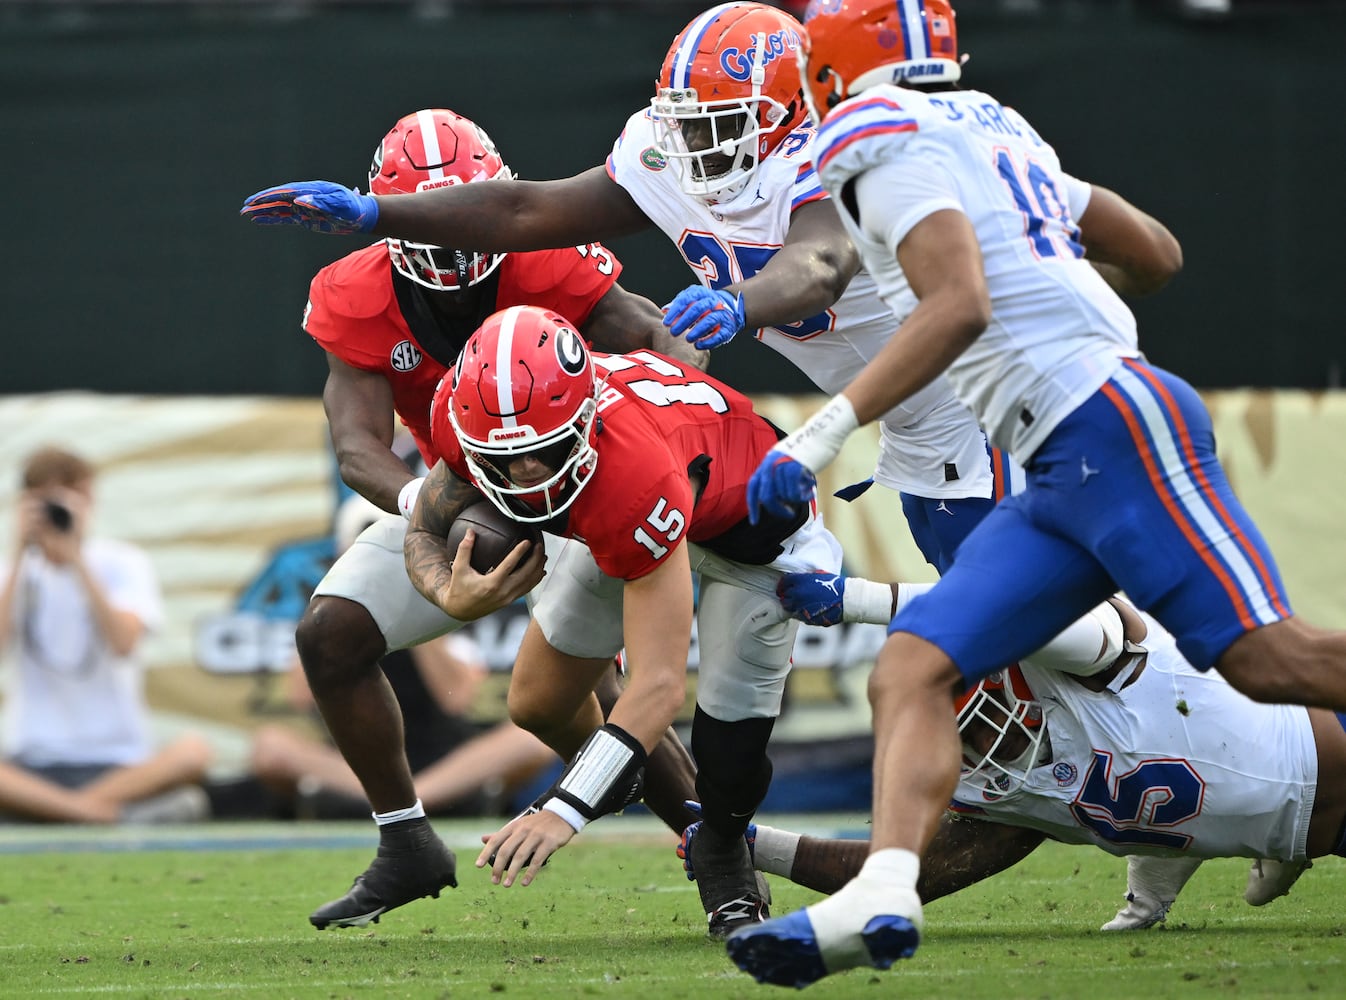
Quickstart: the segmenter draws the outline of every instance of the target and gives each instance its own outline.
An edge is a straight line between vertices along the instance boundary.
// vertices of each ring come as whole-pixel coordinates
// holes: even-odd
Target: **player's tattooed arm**
[[[404,544],[404,556],[409,579],[423,596],[458,621],[472,621],[508,605],[531,590],[544,577],[545,553],[543,546],[520,545],[487,574],[480,573],[471,565],[475,536],[470,531],[452,552],[445,544],[451,526],[464,509],[483,499],[481,492],[451,471],[441,460],[427,476],[410,517]]]
[[[1046,835],[1038,831],[946,813],[934,838],[923,856],[917,890],[923,901],[933,900],[970,886],[1010,867],[1028,855],[1046,839]]]
[[[482,494],[440,460],[427,475],[410,518],[404,542],[404,553],[409,579],[428,600],[439,604],[439,595],[448,591],[455,554],[447,550],[445,542],[451,524],[465,508],[482,499]]]

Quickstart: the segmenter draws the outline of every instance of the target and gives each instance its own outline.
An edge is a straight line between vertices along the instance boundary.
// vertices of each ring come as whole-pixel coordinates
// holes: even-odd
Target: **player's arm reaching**
[[[455,552],[449,553],[444,542],[453,521],[469,506],[484,499],[481,493],[441,461],[428,474],[412,511],[403,546],[409,578],[424,597],[460,621],[471,621],[504,607],[530,591],[544,576],[545,556],[544,548],[523,541],[488,574],[478,573],[470,563],[475,534],[469,531]]]
[[[645,760],[659,744],[685,700],[685,666],[689,650],[693,608],[689,557],[685,543],[677,545],[652,572],[623,585],[623,627],[629,678],[602,728],[595,732],[570,763],[555,786],[542,797],[540,810],[520,817],[485,839],[477,866],[491,865],[493,883],[529,885],[549,857],[590,821],[622,807],[639,797]]]
[[[934,380],[984,331],[990,320],[991,308],[980,248],[968,216],[954,209],[940,209],[922,219],[900,240],[896,256],[919,302],[894,335],[843,392],[834,397],[801,427],[768,452],[748,486],[748,515],[756,522],[764,510],[784,517],[794,504],[805,502],[816,487],[815,474],[834,459],[851,432],[883,414]],[[861,184],[869,178],[867,174],[854,183]]]
[[[819,199],[794,211],[784,244],[756,274],[716,290],[693,284],[679,293],[666,308],[665,324],[672,333],[705,350],[724,344],[741,330],[788,325],[827,310],[838,300],[860,267],[859,255],[845,231],[831,201]]]
[[[654,350],[703,371],[709,366],[709,355],[671,334],[664,326],[664,314],[654,302],[644,296],[629,291],[615,283],[595,305],[588,318],[581,328],[581,333],[600,351],[623,354],[642,349]]]
[[[462,184],[397,196],[371,196],[329,181],[300,181],[265,189],[247,198],[239,214],[260,225],[297,225],[317,231],[338,234],[370,233],[443,246],[469,246],[481,251],[520,251],[553,248],[614,239],[639,232],[653,225],[623,188],[614,182],[601,165],[569,178],[546,181],[497,180],[489,184]]]
[[[1142,296],[1160,290],[1182,269],[1183,259],[1180,243],[1164,225],[1109,189],[1093,184],[1087,206],[1078,221],[1088,260],[1116,292],[1125,296]]]

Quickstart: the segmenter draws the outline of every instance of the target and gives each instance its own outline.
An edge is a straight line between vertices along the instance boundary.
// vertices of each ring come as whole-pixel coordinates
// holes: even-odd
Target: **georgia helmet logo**
[[[563,371],[572,376],[577,375],[584,371],[587,363],[587,353],[583,341],[575,330],[568,327],[558,327],[555,342],[555,348],[558,361]]]
[[[419,349],[409,340],[403,340],[393,347],[390,353],[390,364],[395,371],[402,372],[409,372],[418,367],[424,357]]]

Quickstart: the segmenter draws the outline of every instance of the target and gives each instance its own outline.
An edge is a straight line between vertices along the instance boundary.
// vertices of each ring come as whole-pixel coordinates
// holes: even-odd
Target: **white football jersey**
[[[1318,771],[1317,749],[1306,709],[1296,706],[1255,704],[1213,671],[1198,672],[1180,656],[1172,636],[1146,614],[1148,661],[1137,681],[1119,691],[1090,692],[1069,675],[1022,665],[1023,674],[1043,710],[1048,750],[1020,788],[1002,794],[1006,779],[982,774],[960,781],[955,794],[954,810],[1042,831],[1064,842],[1094,845],[1116,855],[1181,853],[1202,858],[1233,856],[1287,860],[1304,859]]]
[[[816,133],[810,124],[798,129],[762,162],[752,184],[731,202],[711,206],[682,192],[674,172],[656,146],[654,126],[646,110],[630,117],[607,162],[608,173],[672,241],[703,285],[716,289],[755,275],[784,244],[794,209],[826,197],[809,158]],[[969,410],[955,396],[948,381],[942,377],[881,418],[881,451],[874,477],[880,484],[925,498],[990,497],[992,477],[983,433]],[[757,338],[786,357],[826,393],[839,393],[892,336],[898,325],[869,274],[861,270],[830,310],[790,326],[755,331]],[[913,308],[916,300],[909,295],[905,309]]]
[[[912,293],[896,258],[896,249],[908,232],[925,217],[942,209],[957,209],[969,217],[981,248],[992,307],[991,323],[977,341],[954,362],[947,374],[959,398],[969,405],[992,441],[1024,465],[1052,429],[1110,378],[1125,358],[1137,356],[1136,326],[1130,310],[1084,258],[1076,219],[1087,203],[1090,188],[1063,172],[1055,153],[1018,114],[980,91],[929,93],[881,85],[839,105],[820,128],[813,152],[824,187],[835,196],[852,179],[860,221],[840,212],[884,298],[899,318],[910,312]]]

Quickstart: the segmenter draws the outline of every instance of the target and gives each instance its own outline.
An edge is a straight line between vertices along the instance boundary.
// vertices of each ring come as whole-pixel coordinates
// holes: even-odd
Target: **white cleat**
[[[1306,859],[1298,861],[1283,862],[1267,859],[1260,859],[1253,862],[1249,874],[1244,896],[1245,901],[1251,906],[1263,906],[1278,898],[1287,894],[1292,886],[1305,871],[1312,867],[1312,862]]]
[[[1202,862],[1196,858],[1136,856],[1128,856],[1128,882],[1127,905],[1100,929],[1106,931],[1142,930],[1164,921],[1178,894]]]

